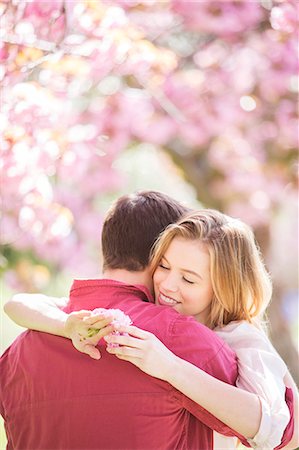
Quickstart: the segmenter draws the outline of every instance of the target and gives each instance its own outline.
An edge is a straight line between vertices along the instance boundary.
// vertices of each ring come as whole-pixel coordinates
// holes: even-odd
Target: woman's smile
[[[169,297],[164,294],[161,293],[163,292],[160,292],[157,299],[157,303],[161,305],[172,306],[176,305],[180,302],[175,299],[171,297]]]

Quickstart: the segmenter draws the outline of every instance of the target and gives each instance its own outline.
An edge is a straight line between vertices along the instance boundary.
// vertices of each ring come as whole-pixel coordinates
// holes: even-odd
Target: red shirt
[[[213,448],[212,429],[229,435],[236,434],[206,411],[174,389],[171,385],[144,373],[132,364],[107,353],[103,341],[99,343],[102,356],[98,361],[74,350],[71,341],[45,333],[27,331],[18,337],[2,356],[0,362],[1,379],[0,386],[0,411],[4,418],[8,439],[8,449],[61,450],[73,449],[164,450],[209,450]],[[75,280],[72,287],[67,312],[83,309],[93,309],[97,307],[118,308],[130,316],[135,325],[153,333],[177,355],[189,361],[219,379],[233,384],[237,375],[237,365],[235,356],[231,349],[210,330],[197,322],[193,318],[180,315],[173,309],[148,303],[149,292],[141,286],[130,286],[111,280]]]

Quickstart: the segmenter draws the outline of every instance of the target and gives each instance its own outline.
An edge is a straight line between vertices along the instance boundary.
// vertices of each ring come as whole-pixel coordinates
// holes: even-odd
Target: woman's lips
[[[178,304],[179,302],[174,299],[167,296],[161,293],[159,293],[158,301],[160,305],[169,306],[174,306]]]

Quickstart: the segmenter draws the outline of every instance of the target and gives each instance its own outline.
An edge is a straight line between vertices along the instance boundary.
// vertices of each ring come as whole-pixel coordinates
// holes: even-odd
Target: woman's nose
[[[178,290],[178,285],[176,277],[172,274],[168,274],[164,279],[161,284],[161,288],[162,287],[164,291],[175,292]]]

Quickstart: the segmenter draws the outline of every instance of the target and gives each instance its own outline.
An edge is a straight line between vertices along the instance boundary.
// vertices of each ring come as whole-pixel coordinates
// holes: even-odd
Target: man
[[[154,450],[197,449],[209,450],[213,448],[212,428],[227,435],[235,434],[221,422],[165,382],[147,375],[131,364],[117,359],[105,351],[104,343],[100,342],[101,360],[97,361],[73,350],[70,340],[37,331],[26,331],[3,354],[0,361],[0,412],[4,418],[8,441],[8,449],[85,449]],[[102,231],[102,246],[104,262],[104,278],[96,280],[75,280],[71,289],[70,298],[64,312],[60,311],[42,323],[42,310],[38,312],[37,304],[33,307],[39,315],[38,324],[32,328],[65,336],[66,313],[83,309],[91,310],[98,307],[119,308],[130,317],[135,325],[153,333],[175,353],[214,376],[233,385],[237,375],[237,367],[235,355],[213,332],[189,317],[179,315],[171,308],[153,306],[150,290],[152,283],[148,264],[150,249],[158,234],[170,223],[175,222],[187,209],[164,194],[148,191],[120,198],[108,213]]]

